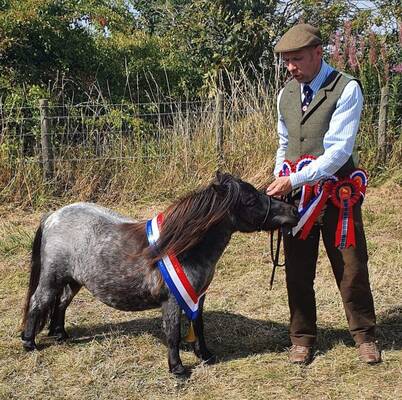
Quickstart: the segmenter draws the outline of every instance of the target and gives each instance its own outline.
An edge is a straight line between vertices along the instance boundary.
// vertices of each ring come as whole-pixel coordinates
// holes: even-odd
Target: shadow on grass
[[[279,323],[248,318],[238,314],[216,311],[204,313],[205,336],[209,348],[221,361],[246,357],[252,354],[271,352],[282,352],[288,344],[288,330],[287,325]],[[138,336],[144,334],[150,334],[165,343],[165,338],[162,326],[162,318],[143,318],[112,324],[104,324],[79,327],[69,330],[70,338],[69,343],[83,343],[95,340],[102,341],[113,335],[119,334],[131,336]],[[183,343],[182,349],[188,349],[191,347]],[[46,343],[43,347],[47,347],[51,343]],[[186,333],[186,327],[182,330]]]
[[[377,316],[377,324],[376,335],[382,349],[387,350],[402,350],[402,305],[391,308],[378,315]],[[354,347],[355,344],[348,330],[344,329],[322,328],[318,328],[318,348],[323,353],[327,352],[340,342],[342,342],[347,346]]]
[[[389,309],[382,313],[378,317],[378,338],[382,345],[383,349],[387,349],[402,350],[402,304]]]
[[[271,352],[279,353],[284,351],[289,344],[288,331],[288,325],[280,323],[249,318],[242,315],[218,311],[204,313],[206,341],[210,349],[221,361],[244,358],[250,355]],[[70,343],[85,343],[95,340],[100,342],[113,335],[119,334],[131,336],[138,336],[144,334],[150,334],[162,341],[165,342],[161,318],[140,318],[134,320],[112,324],[103,324],[78,327],[70,331]],[[402,350],[402,306],[397,306],[385,312],[378,316],[378,338],[384,350]],[[319,327],[317,348],[321,353],[325,353],[341,342],[348,346],[353,347],[354,343],[347,329],[335,329],[328,327]],[[51,345],[51,343],[43,343],[40,349]]]

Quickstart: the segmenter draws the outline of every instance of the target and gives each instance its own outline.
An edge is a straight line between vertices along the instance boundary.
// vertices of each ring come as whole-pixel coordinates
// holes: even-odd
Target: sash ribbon
[[[196,319],[198,315],[200,306],[204,300],[205,293],[207,288],[198,295],[188,279],[182,266],[175,255],[171,253],[169,253],[157,261],[157,265],[166,284],[175,297],[178,303],[187,316],[190,321],[192,321]],[[146,232],[148,241],[150,245],[155,245],[160,235],[160,228],[163,222],[163,214],[161,213],[152,219],[146,222]]]

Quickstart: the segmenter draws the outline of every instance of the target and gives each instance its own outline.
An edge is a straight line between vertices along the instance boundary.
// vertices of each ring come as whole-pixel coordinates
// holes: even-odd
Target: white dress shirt
[[[305,184],[314,184],[323,178],[331,176],[343,166],[352,154],[357,132],[359,127],[361,113],[363,105],[363,96],[359,84],[355,81],[350,81],[345,87],[336,105],[336,108],[331,118],[328,131],[324,135],[323,141],[324,153],[297,173],[291,174],[290,178],[292,186],[294,189]],[[284,120],[279,109],[279,105],[283,89],[282,89],[278,96],[277,104],[278,116],[278,123],[279,145],[276,156],[276,163],[274,171],[275,176],[278,176],[283,164],[288,143],[288,131]],[[313,92],[313,99],[328,76],[334,69],[324,61],[322,61],[321,69],[317,75],[309,84]],[[302,102],[304,98],[303,91],[303,86],[301,83],[300,88]]]

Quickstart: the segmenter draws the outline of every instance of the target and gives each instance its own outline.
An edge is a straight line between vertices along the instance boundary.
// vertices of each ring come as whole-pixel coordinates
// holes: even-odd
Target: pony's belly
[[[97,298],[105,304],[113,308],[123,311],[141,311],[161,307],[162,302],[167,301],[167,296],[151,296],[151,294],[135,295],[116,295],[109,293],[106,295],[101,295],[94,293],[95,297]]]
[[[164,288],[159,288],[155,285],[150,284],[146,276],[134,266],[127,266],[122,264],[117,267],[111,263],[107,263],[107,268],[103,268],[96,273],[92,265],[87,265],[85,273],[80,276],[78,275],[73,277],[84,286],[98,299],[107,305],[116,309],[126,311],[140,311],[160,307],[162,302],[166,300],[168,296],[168,291]]]

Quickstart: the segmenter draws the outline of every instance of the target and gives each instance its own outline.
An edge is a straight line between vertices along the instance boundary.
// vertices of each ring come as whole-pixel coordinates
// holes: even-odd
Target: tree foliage
[[[372,30],[376,37],[379,53],[385,45],[389,71],[400,62],[401,6],[397,0],[374,0],[374,9],[359,9],[358,3],[344,0],[217,0],[213,2],[205,0],[26,0],[0,0],[0,97],[4,100],[11,94],[29,95],[31,87],[57,97],[61,93],[72,101],[82,101],[89,96],[101,96],[112,101],[143,101],[157,93],[172,96],[195,95],[217,83],[218,77],[227,74],[236,74],[240,70],[252,79],[256,71],[272,76],[274,61],[272,47],[281,35],[293,24],[302,21],[320,25],[329,53],[337,35],[344,53],[351,46],[345,33],[345,20],[350,22],[349,30],[356,37],[369,38]],[[368,44],[359,61],[360,73],[369,63]],[[351,69],[345,61],[343,67]]]

